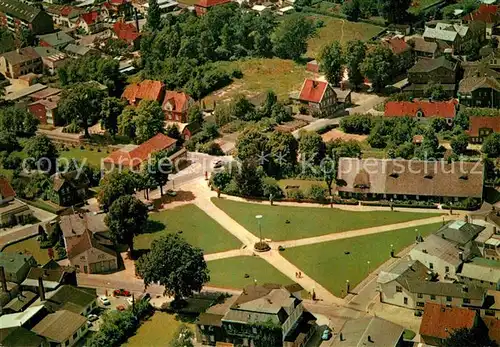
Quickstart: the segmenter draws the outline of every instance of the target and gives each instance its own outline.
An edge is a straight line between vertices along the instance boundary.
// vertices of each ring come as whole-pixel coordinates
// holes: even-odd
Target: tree
[[[148,4],[149,6],[147,12],[147,25],[150,30],[155,31],[159,30],[160,29],[161,21],[161,11],[159,6],[157,0],[148,0]]]
[[[479,52],[482,46],[481,42],[478,40],[469,40],[465,42],[464,43],[461,48],[461,54],[466,56],[467,61],[474,61],[480,58]]]
[[[56,160],[58,156],[58,152],[55,146],[49,138],[45,135],[37,135],[26,142],[24,149],[29,159],[26,163],[32,168],[36,168],[43,171],[47,172],[52,173],[56,170]]]
[[[101,110],[101,126],[113,137],[117,134],[118,130],[118,118],[122,113],[126,103],[122,100],[115,97],[107,97],[102,101]]]
[[[436,159],[441,156],[438,150],[439,146],[439,141],[436,135],[432,129],[427,129],[424,134],[424,138],[420,147],[416,151],[416,155],[422,160],[429,160]]]
[[[359,1],[357,0],[349,0],[343,2],[341,10],[342,12],[346,17],[349,21],[358,21],[359,18],[361,14],[360,5]]]
[[[278,99],[276,94],[271,90],[268,90],[266,94],[266,98],[261,106],[259,111],[262,115],[262,117],[270,117],[272,116],[273,108],[277,103]]]
[[[23,27],[15,33],[17,42],[18,41],[19,45],[21,48],[31,46],[35,46],[37,41],[36,37],[31,29],[24,27]]]
[[[454,125],[459,127],[463,130],[468,130],[469,128],[469,116],[464,112],[459,111],[455,117],[453,121]]]
[[[77,84],[68,89],[64,90],[61,97],[58,108],[60,114],[67,124],[74,122],[82,129],[84,130],[84,136],[88,138],[90,135],[87,129],[97,121],[101,113],[101,107],[104,96],[104,92],[99,89],[95,86],[90,84]]]
[[[204,153],[215,156],[221,156],[225,155],[221,147],[217,142],[213,141],[209,141],[209,142],[203,144],[199,144],[198,149],[199,152]]]
[[[16,46],[15,44],[14,35],[6,28],[8,27],[1,27],[0,30],[0,53],[3,53],[15,50]]]
[[[484,141],[482,147],[482,152],[488,156],[490,158],[496,158],[500,157],[500,133],[491,133]]]
[[[294,15],[287,16],[280,24],[274,32],[271,37],[274,52],[279,58],[298,60],[301,56],[303,54],[307,52],[307,40],[314,35],[315,29],[313,21],[299,14],[292,14]]]
[[[364,77],[361,72],[360,67],[365,58],[366,54],[366,46],[364,42],[359,40],[352,40],[347,42],[347,46],[345,50],[345,62],[348,72],[349,77],[349,81],[354,88],[358,88],[357,87],[364,82]]]
[[[394,67],[392,63],[394,58],[392,51],[388,48],[379,44],[374,50],[368,53],[364,61],[361,65],[361,69],[362,73],[368,77],[372,83],[373,87],[376,91],[381,91],[390,80]]]
[[[246,121],[257,120],[256,118],[261,118],[257,114],[255,109],[255,105],[250,102],[246,97],[240,94],[236,96],[234,102],[233,106],[234,116],[239,119]]]
[[[435,101],[439,101],[448,100],[449,98],[446,92],[441,84],[429,83],[428,83],[426,88],[424,91],[424,96],[428,98],[430,98]]]
[[[165,117],[160,104],[155,100],[144,100],[146,99],[140,101],[136,111],[136,117],[134,118],[136,142],[141,143],[146,141],[161,132],[163,132]]]
[[[488,338],[488,333],[483,330],[479,328],[474,328],[470,329],[466,328],[460,328],[452,331],[447,339],[442,339],[439,345],[441,347],[492,347],[497,345]]]
[[[369,134],[372,128],[373,122],[374,117],[369,114],[354,114],[348,116],[341,119],[340,124],[343,131],[347,133],[358,134]]]
[[[325,144],[322,139],[320,135],[315,132],[306,132],[304,131],[300,133],[299,144],[299,148],[301,159],[314,164],[319,164],[324,157],[326,148]]]
[[[18,140],[14,132],[8,131],[3,130],[1,131],[0,132],[0,152],[3,151],[10,153],[20,148],[20,146]]]
[[[344,64],[342,48],[338,41],[334,41],[332,44],[324,46],[320,54],[320,66],[321,70],[325,73],[326,78],[328,82],[334,85],[338,85],[342,79],[343,71],[343,64]]]
[[[100,189],[97,198],[100,204],[106,211],[110,207],[115,200],[124,195],[133,195],[139,183],[139,177],[134,173],[127,171],[114,171],[106,175],[105,175],[100,184]]]
[[[379,11],[381,15],[384,19],[390,23],[404,23],[408,15],[407,11],[411,4],[411,0],[379,0]]]
[[[174,296],[174,300],[178,301],[185,297],[192,295],[193,292],[199,292],[205,283],[209,281],[209,272],[201,249],[192,246],[177,234],[168,234],[153,241],[150,252],[142,256],[136,263],[136,269],[138,273],[144,280],[144,284],[147,286],[152,283],[158,283],[165,287],[164,294]]]
[[[125,136],[132,140],[135,138],[136,130],[134,120],[137,115],[134,108],[128,105],[117,118],[117,124],[118,134]]]
[[[105,218],[105,222],[109,229],[109,234],[112,241],[116,244],[128,244],[130,254],[133,255],[134,248],[133,243],[134,236],[140,233],[145,228],[148,217],[148,209],[142,202],[132,195],[123,195],[113,202]]]
[[[146,172],[144,174],[151,183],[151,185],[156,187],[160,186],[160,193],[163,197],[163,187],[169,180],[168,178],[170,173],[172,172],[172,165],[165,151],[161,151],[154,154],[151,159],[145,167]]]
[[[195,104],[189,108],[188,115],[188,122],[191,123],[196,123],[200,125],[200,126],[204,123],[203,113],[199,105]]]
[[[169,124],[165,129],[165,134],[171,138],[178,140],[178,143],[183,141],[182,136],[179,130],[179,128],[177,124]]]
[[[235,181],[239,192],[242,196],[253,197],[261,197],[263,194],[263,185],[262,176],[257,167],[256,163],[253,161],[243,161],[240,168],[239,172],[235,176]]]
[[[247,127],[238,137],[236,141],[237,157],[242,161],[252,161],[261,165],[264,165],[268,159],[269,150],[268,145],[268,138],[256,127]]]
[[[468,138],[467,134],[466,134],[462,132],[462,133],[458,135],[452,139],[450,144],[454,154],[460,155],[465,153],[467,149],[468,143]]]
[[[433,129],[434,132],[439,133],[443,131],[448,130],[449,126],[445,118],[433,118],[430,123],[430,128]]]
[[[178,328],[178,329],[175,335],[173,336],[176,336],[170,343],[169,347],[194,347],[192,340],[193,340],[194,336],[194,334],[192,330],[187,326],[183,324]]]
[[[278,102],[272,106],[271,115],[276,121],[279,124],[289,121],[293,119],[291,112],[280,102]]]
[[[31,113],[25,109],[15,106],[8,106],[0,109],[0,131],[12,132],[19,136],[30,137],[34,135],[37,129],[39,122],[37,118]]]
[[[270,155],[272,162],[272,171],[271,175],[281,177],[292,174],[297,164],[298,141],[295,138],[291,133],[287,132],[274,131],[271,134],[268,141],[268,147],[270,150]]]
[[[388,151],[389,156],[392,158],[400,158],[408,160],[412,159],[414,155],[415,151],[415,145],[411,142],[408,141],[398,146],[394,146],[394,148],[390,148]]]

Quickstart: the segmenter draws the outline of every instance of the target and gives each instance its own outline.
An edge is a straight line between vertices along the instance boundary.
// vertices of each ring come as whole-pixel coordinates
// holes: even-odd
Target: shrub
[[[225,187],[223,190],[224,193],[230,195],[240,195],[239,189],[237,184],[234,178],[225,186]]]
[[[307,195],[307,197],[311,199],[319,202],[323,202],[325,201],[328,194],[328,193],[327,189],[319,185],[312,185],[309,189]]]
[[[340,121],[340,125],[343,131],[347,133],[360,134],[364,135],[369,134],[373,124],[373,116],[369,115],[359,114],[354,114],[344,118]]]
[[[304,115],[308,114],[308,108],[304,105],[300,105],[299,108],[299,112],[300,114],[304,114]]]
[[[266,242],[262,241],[263,242],[258,242],[254,245],[254,249],[257,251],[261,252],[268,251],[271,249],[269,245]]]
[[[304,195],[302,191],[299,189],[292,189],[294,190],[289,190],[287,193],[287,198],[299,201],[300,200],[304,199]]]
[[[283,192],[275,179],[270,177],[265,177],[263,180],[263,197],[265,198],[269,198],[272,193],[273,199],[278,199],[283,197]]]

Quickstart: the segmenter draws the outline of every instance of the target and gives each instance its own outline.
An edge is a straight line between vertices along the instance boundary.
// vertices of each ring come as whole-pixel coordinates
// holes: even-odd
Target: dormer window
[[[416,117],[418,118],[422,118],[423,116],[423,112],[420,110],[416,112]]]
[[[390,174],[390,177],[397,178],[399,177],[399,174],[395,172],[394,172]]]

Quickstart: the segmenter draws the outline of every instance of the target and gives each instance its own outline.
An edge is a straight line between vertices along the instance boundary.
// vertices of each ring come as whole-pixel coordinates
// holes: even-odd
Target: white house
[[[493,290],[500,290],[500,261],[484,259],[485,258],[475,258],[470,262],[464,263],[461,270],[457,275],[460,281],[468,285],[473,285]]]

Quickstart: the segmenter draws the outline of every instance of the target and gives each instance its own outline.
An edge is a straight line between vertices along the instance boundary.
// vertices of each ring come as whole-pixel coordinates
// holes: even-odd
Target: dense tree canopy
[[[381,91],[389,81],[394,71],[394,67],[393,63],[394,59],[392,51],[388,48],[379,44],[375,49],[369,52],[361,65],[361,70],[369,79],[372,83],[373,87],[376,91]]]
[[[349,76],[349,82],[356,88],[363,82],[364,78],[363,74],[361,72],[361,65],[365,58],[366,54],[366,46],[364,42],[359,40],[352,40],[347,42],[347,46],[345,50],[345,61]]]
[[[209,272],[201,249],[192,246],[177,234],[167,234],[167,235],[153,241],[150,252],[142,256],[136,263],[136,270],[142,277],[146,286],[152,283],[158,283],[166,288],[164,293],[168,295],[173,296],[178,300],[191,295],[195,292],[199,292],[205,283],[209,281]]]
[[[319,58],[321,70],[325,73],[325,77],[329,83],[334,85],[338,85],[342,79],[344,59],[342,48],[339,41],[334,41],[329,45],[324,46],[320,54],[320,58]]]
[[[28,157],[27,165],[33,169],[37,169],[51,173],[53,173],[57,169],[56,164],[56,160],[58,156],[58,152],[55,146],[51,141],[46,135],[37,135],[26,142],[24,149]]]
[[[113,202],[121,196],[126,195],[132,195],[139,184],[139,179],[136,174],[131,172],[125,171],[114,171],[105,175],[100,184],[100,190],[97,198],[99,202],[105,210],[109,209]]]
[[[274,53],[280,58],[298,60],[307,50],[307,42],[309,38],[313,36],[315,32],[313,21],[299,14],[295,14],[286,17],[281,23],[273,34],[272,39]]]
[[[103,99],[101,106],[101,114],[100,112],[101,120],[101,125],[111,136],[115,136],[118,132],[118,118],[121,114],[126,105],[124,101],[115,97],[107,97]]]
[[[34,135],[38,125],[39,121],[29,112],[25,109],[19,107],[13,106],[8,106],[0,109],[0,132],[6,131],[11,132],[19,136],[30,136]]]
[[[500,157],[500,134],[498,133],[491,133],[484,141],[482,147],[482,152],[486,154],[489,158],[496,158]]]
[[[390,23],[404,23],[408,16],[407,10],[408,10],[411,4],[411,0],[379,0],[379,9],[380,15]]]

